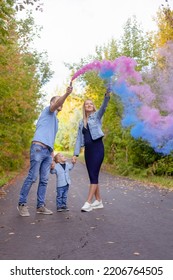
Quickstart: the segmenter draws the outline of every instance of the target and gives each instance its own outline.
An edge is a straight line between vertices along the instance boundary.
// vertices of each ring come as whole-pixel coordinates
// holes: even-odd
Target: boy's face
[[[58,153],[55,158],[55,162],[58,163],[58,162],[63,163],[67,162],[66,161],[66,158],[63,154],[59,153]]]

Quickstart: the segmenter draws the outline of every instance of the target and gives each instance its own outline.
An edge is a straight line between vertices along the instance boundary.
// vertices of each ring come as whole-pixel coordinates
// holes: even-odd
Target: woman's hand
[[[111,90],[109,86],[106,91],[105,96],[110,96],[110,95]]]
[[[77,161],[77,157],[75,156],[73,156],[71,161],[74,165]]]

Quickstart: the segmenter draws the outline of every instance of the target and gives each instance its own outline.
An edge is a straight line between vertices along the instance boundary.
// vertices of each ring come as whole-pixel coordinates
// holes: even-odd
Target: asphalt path
[[[85,201],[87,196],[89,183],[86,169],[84,164],[78,162],[75,166],[71,173],[72,184],[69,191],[68,204],[70,211],[61,213],[56,212],[56,208],[55,199],[56,195],[55,184],[56,176],[50,174],[46,199],[46,206],[54,212],[53,215],[48,215],[36,214],[36,200],[37,184],[33,185],[29,195],[28,204],[31,217],[20,217],[17,208],[17,204],[20,189],[24,179],[27,174],[27,170],[19,176],[9,185],[5,189],[6,195],[0,197],[0,260],[173,260],[173,192],[166,189],[162,189],[125,178],[113,176],[104,172],[100,172],[100,187],[105,209],[98,209],[88,213],[81,212],[80,210]]]

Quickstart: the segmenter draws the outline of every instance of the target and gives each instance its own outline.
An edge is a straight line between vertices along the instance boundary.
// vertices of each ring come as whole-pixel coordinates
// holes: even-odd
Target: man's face
[[[53,101],[51,101],[51,105],[54,105],[52,104],[56,103],[56,101],[61,97],[57,96],[56,99],[55,97]],[[57,110],[57,112],[61,111],[63,107],[64,106],[59,106]]]

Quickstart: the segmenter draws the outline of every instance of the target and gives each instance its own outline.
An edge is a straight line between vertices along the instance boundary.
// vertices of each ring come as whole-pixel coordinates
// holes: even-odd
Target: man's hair
[[[54,98],[55,99],[58,97],[59,100],[60,96],[54,96],[50,99],[50,104],[53,100],[54,102]]]
[[[50,100],[51,103],[56,97],[57,96],[53,96]]]

